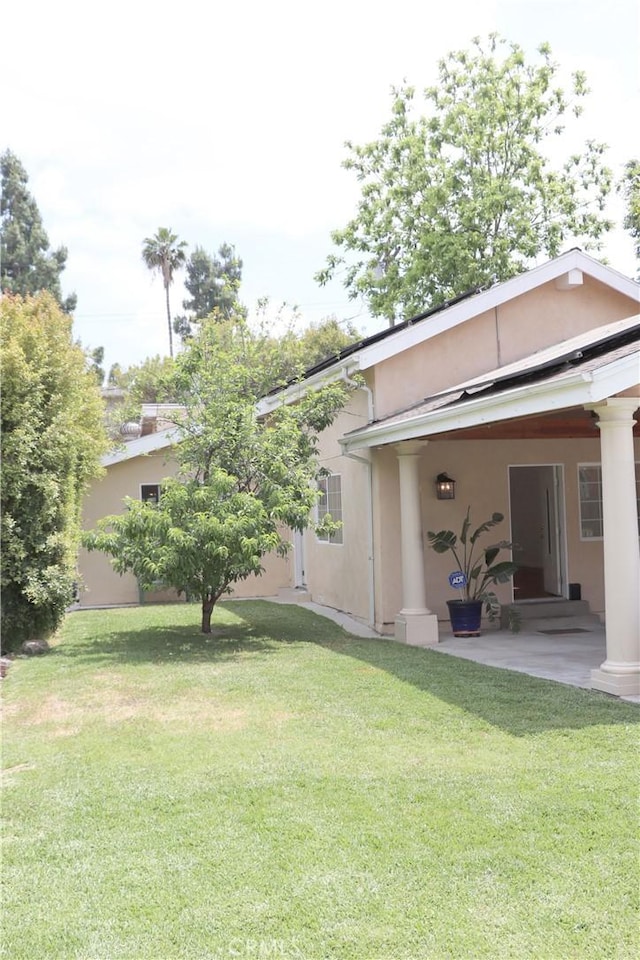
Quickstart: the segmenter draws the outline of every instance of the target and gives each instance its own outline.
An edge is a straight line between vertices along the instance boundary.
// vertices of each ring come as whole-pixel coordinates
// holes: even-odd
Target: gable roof
[[[173,446],[179,438],[179,431],[175,426],[164,430],[149,434],[127,442],[120,445],[102,457],[101,466],[106,467],[138,457],[153,453],[159,450]]]
[[[575,248],[556,258],[484,290],[472,290],[353,344],[306,371],[302,379],[275,389],[260,402],[259,411],[265,413],[284,401],[293,400],[301,394],[343,374],[366,370],[378,363],[457,326],[468,320],[552,281],[565,281],[567,287],[581,282],[581,272],[640,304],[640,284]]]
[[[340,441],[345,451],[403,441],[489,423],[595,403],[636,386],[640,380],[640,315],[605,325],[533,354],[528,357],[452,387],[379,421],[375,421],[349,433]]]

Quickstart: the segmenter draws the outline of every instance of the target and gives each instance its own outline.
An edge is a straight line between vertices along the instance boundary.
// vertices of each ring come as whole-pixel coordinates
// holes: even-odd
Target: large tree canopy
[[[201,600],[203,632],[210,632],[210,617],[216,601],[236,582],[260,571],[264,555],[271,551],[285,553],[289,545],[282,528],[302,529],[312,523],[311,510],[318,497],[314,481],[319,474],[316,458],[317,436],[330,424],[345,401],[347,389],[343,382],[329,385],[293,406],[282,405],[266,419],[256,416],[256,404],[273,373],[264,367],[263,341],[252,332],[242,316],[225,321],[203,320],[176,360],[171,391],[184,410],[177,420],[182,436],[175,450],[181,466],[180,478],[163,484],[160,502],[152,505],[129,500],[123,515],[107,517],[83,539],[87,547],[111,554],[116,571],[134,573],[145,589],[160,581]]]
[[[624,226],[629,232],[634,242],[636,259],[640,260],[640,160],[634,159],[626,163],[623,179],[621,184],[625,201],[625,211]],[[640,276],[640,266],[638,272]]]
[[[251,327],[249,348],[255,356],[252,388],[257,395],[266,393],[273,389],[299,377],[309,368],[330,357],[336,355],[363,336],[351,323],[340,322],[333,316],[300,328],[299,314],[294,310],[288,321],[279,313],[280,334],[272,333],[271,324],[261,316]],[[175,361],[168,357],[155,356],[124,369],[115,363],[109,370],[107,386],[120,388],[126,393],[126,401],[120,413],[128,419],[138,416],[140,404],[147,403],[177,402],[174,377]],[[210,318],[220,323],[220,316],[215,313]],[[243,323],[247,322],[242,314]],[[266,302],[261,305],[266,309]]]
[[[167,391],[170,387],[174,368],[174,360],[166,356],[155,355],[147,358],[139,364],[135,364],[123,369],[116,363],[110,368],[107,380],[107,387],[118,387],[125,391],[132,404],[153,403],[159,403],[171,401],[171,396],[167,395]]]
[[[143,241],[142,258],[147,267],[153,271],[157,271],[161,275],[165,292],[165,299],[168,328],[170,356],[173,357],[173,341],[169,290],[174,278],[174,273],[183,266],[186,260],[185,249],[187,245],[185,241],[180,241],[177,235],[168,228],[160,227],[155,235],[147,238]]]
[[[183,301],[183,308],[189,313],[185,316],[177,317],[174,323],[176,332],[183,338],[191,336],[193,325],[214,314],[218,319],[228,319],[239,312],[244,312],[238,305],[237,298],[242,276],[242,261],[236,254],[233,245],[222,243],[216,256],[211,256],[201,246],[196,246],[186,263],[186,276],[184,285],[191,297]]]
[[[8,149],[0,158],[1,178],[0,221],[0,287],[3,292],[26,296],[48,290],[66,313],[75,310],[77,299],[74,293],[63,300],[61,289],[60,276],[65,268],[68,250],[63,246],[51,251],[50,245],[36,201],[28,190],[28,177],[22,162]]]
[[[107,444],[103,426],[103,406],[95,375],[87,369],[84,351],[72,341],[71,318],[62,312],[49,293],[32,298],[5,296],[0,300],[2,367],[1,424],[3,452],[2,503],[2,643],[9,650],[23,640],[44,637],[56,628],[72,598],[82,499],[89,481],[99,470],[99,459]]]
[[[472,51],[452,52],[440,62],[438,84],[424,91],[426,113],[415,116],[413,87],[405,86],[393,90],[392,115],[376,141],[360,146],[347,142],[350,153],[343,166],[354,171],[363,189],[355,218],[331,235],[340,252],[328,256],[326,267],[315,278],[322,283],[339,274],[352,298],[364,296],[373,315],[386,317],[391,324],[470,289],[505,280],[523,270],[541,253],[553,258],[569,240],[597,250],[604,232],[612,225],[603,213],[612,182],[611,172],[603,163],[604,145],[588,140],[579,154],[573,154],[557,169],[544,152],[545,140],[563,133],[566,114],[580,115],[580,102],[588,92],[584,74],[575,72],[569,95],[556,85],[558,69],[546,44],[539,48],[539,63],[528,64],[520,47],[492,34],[485,45],[476,37]]]

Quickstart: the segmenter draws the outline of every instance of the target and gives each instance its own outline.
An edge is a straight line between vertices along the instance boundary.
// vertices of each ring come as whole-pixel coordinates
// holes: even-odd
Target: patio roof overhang
[[[597,357],[583,359],[580,350],[571,364],[562,362],[559,369],[550,364],[548,376],[545,372],[547,364],[539,365],[536,358],[529,358],[529,364],[519,363],[517,373],[499,370],[484,378],[458,385],[445,393],[432,397],[413,407],[349,433],[340,441],[345,453],[357,450],[428,437],[466,439],[484,437],[493,439],[528,436],[597,436],[597,430],[588,410],[590,406],[620,394],[637,395],[640,408],[640,341],[639,317],[634,324],[627,321],[623,326],[628,341],[629,331],[637,339],[622,346],[613,342],[610,349]]]

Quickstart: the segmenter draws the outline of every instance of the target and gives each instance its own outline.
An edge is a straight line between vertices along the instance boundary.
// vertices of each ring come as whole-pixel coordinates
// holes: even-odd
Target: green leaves
[[[634,241],[636,258],[640,261],[640,160],[632,159],[625,166],[624,175],[618,189],[622,191],[625,202],[625,216],[623,225]],[[637,275],[640,277],[640,266]]]
[[[612,174],[604,162],[604,145],[589,140],[576,158],[555,171],[548,160],[544,140],[563,133],[569,103],[577,117],[581,100],[589,93],[584,73],[576,72],[569,95],[553,84],[559,70],[546,43],[539,48],[539,62],[528,65],[522,49],[491,33],[485,45],[476,37],[471,51],[454,51],[439,63],[439,84],[424,90],[424,114],[416,112],[414,88],[406,85],[392,89],[391,115],[378,140],[361,146],[348,142],[349,157],[343,162],[363,186],[355,217],[331,236],[340,253],[330,255],[316,278],[321,285],[340,273],[351,297],[365,296],[372,314],[386,317],[391,324],[466,291],[511,278],[542,252],[554,257],[569,240],[595,250],[612,223],[602,214],[612,185]]]
[[[179,479],[164,482],[157,506],[129,500],[124,515],[106,518],[84,538],[85,546],[111,554],[115,570],[133,572],[144,588],[158,581],[201,598],[203,609],[203,629],[207,629],[213,604],[232,584],[262,570],[262,558],[269,552],[287,553],[286,528],[301,530],[311,523],[311,511],[317,499],[316,478],[318,470],[315,457],[318,434],[330,424],[346,400],[349,389],[344,382],[331,384],[291,405],[283,404],[263,419],[257,417],[256,405],[271,374],[270,355],[262,353],[263,339],[251,331],[242,315],[229,320],[203,319],[169,371],[166,388],[181,408],[175,415],[183,437],[175,451],[181,467]]]
[[[159,272],[162,277],[165,294],[169,338],[170,356],[173,357],[173,342],[169,295],[169,288],[173,281],[173,274],[185,264],[187,243],[179,240],[178,236],[168,228],[160,227],[155,235],[147,238],[143,241],[142,256],[143,261],[150,270]]]
[[[86,358],[81,348],[73,344],[70,318],[63,313],[50,293],[31,298],[5,297],[0,301],[3,388],[1,402],[3,450],[2,516],[2,629],[4,646],[16,646],[23,640],[46,635],[56,628],[71,599],[75,573],[81,503],[90,478],[99,472],[99,459],[107,445],[102,422],[103,408],[96,377],[86,369]]]
[[[275,522],[269,520],[260,501],[248,494],[238,492],[234,479],[220,470],[213,470],[207,482],[168,480],[163,484],[160,502],[157,506],[128,499],[124,514],[103,518],[95,531],[84,533],[83,544],[87,549],[103,551],[113,556],[116,571],[133,573],[145,590],[159,582],[198,597],[218,599],[235,581],[261,571],[261,557],[277,545]]]
[[[504,540],[485,548],[482,555],[482,559],[474,561],[474,547],[479,538],[486,532],[504,520],[503,514],[494,511],[490,519],[479,525],[469,537],[471,522],[471,509],[469,505],[463,522],[459,539],[453,531],[445,530],[436,533],[429,531],[427,535],[430,547],[437,553],[451,552],[466,579],[463,595],[464,600],[483,600],[490,620],[495,619],[500,607],[496,595],[487,589],[492,584],[508,582],[518,568],[518,564],[511,561],[494,562],[501,551],[512,549],[512,544]]]
[[[28,176],[21,162],[10,150],[6,150],[0,158],[1,183],[0,192],[0,288],[3,292],[29,296],[45,290],[50,292],[65,312],[74,311],[76,304],[75,293],[63,300],[61,289],[60,276],[66,266],[67,248],[61,247],[52,251],[36,201],[28,190]]]

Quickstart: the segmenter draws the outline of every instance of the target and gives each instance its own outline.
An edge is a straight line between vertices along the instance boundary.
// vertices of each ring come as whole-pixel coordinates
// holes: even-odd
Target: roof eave
[[[494,423],[598,402],[637,385],[640,351],[590,372],[577,371],[557,380],[519,387],[488,396],[474,398],[443,409],[429,412],[399,423],[375,425],[340,440],[344,454],[359,449],[390,444]]]
[[[256,408],[258,416],[263,416],[271,412],[284,404],[294,403],[301,399],[309,390],[318,390],[327,384],[343,378],[359,370],[359,361],[357,353],[345,358],[326,370],[322,370],[308,378],[289,385],[276,393],[269,394],[259,401]]]
[[[141,456],[147,455],[172,446],[180,439],[180,432],[177,428],[173,427],[165,430],[143,436],[128,442],[104,455],[101,460],[101,466],[108,467]]]
[[[635,301],[640,303],[640,284],[578,250],[574,249],[558,257],[461,301],[429,319],[428,323],[416,323],[383,340],[368,347],[363,347],[360,353],[360,369],[364,370],[407,349],[434,337],[472,318],[502,305],[545,284],[558,279],[574,269],[579,270]]]

